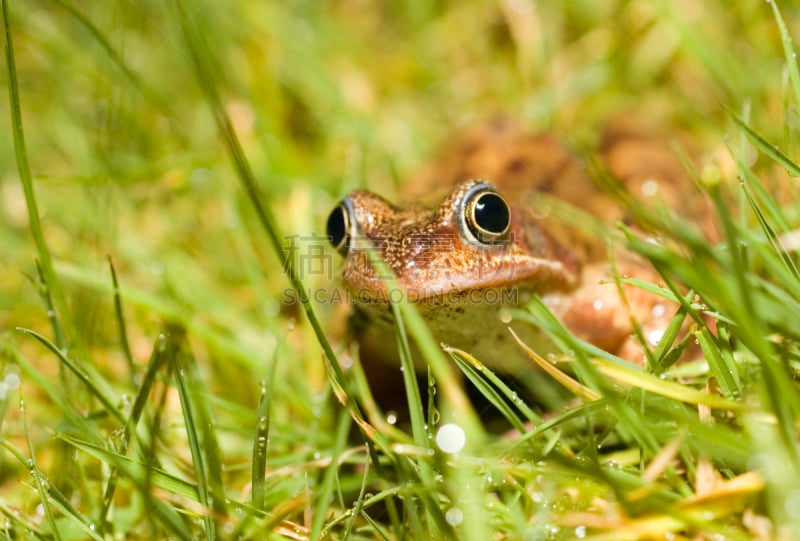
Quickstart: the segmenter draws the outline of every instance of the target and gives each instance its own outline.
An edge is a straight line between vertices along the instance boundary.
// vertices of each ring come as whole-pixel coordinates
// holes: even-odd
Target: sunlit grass
[[[800,11],[781,2],[609,2],[387,3],[98,3],[42,2],[3,2],[5,27],[13,38],[0,78],[8,88],[0,101],[0,342],[1,537],[5,539],[317,539],[491,539],[790,538],[800,527],[796,506],[800,484],[798,360],[800,296],[797,250],[796,158],[800,81],[791,38],[800,36]],[[578,397],[557,411],[540,411],[468,352],[440,349],[410,305],[395,305],[402,354],[410,423],[403,431],[376,408],[358,368],[330,328],[343,317],[335,308],[299,293],[332,285],[334,256],[314,273],[284,237],[319,232],[333,203],[351,188],[364,185],[388,195],[457,129],[502,111],[534,129],[552,130],[575,148],[592,148],[606,119],[620,112],[647,117],[691,142],[689,171],[710,199],[721,238],[713,240],[667,213],[642,211],[635,217],[663,240],[658,244],[623,226],[611,236],[651,260],[663,281],[655,285],[620,276],[622,282],[647,289],[681,310],[639,369],[576,339],[536,300],[513,315],[548,332],[560,353],[531,360],[547,368],[543,382]],[[429,359],[434,404],[426,402],[412,386],[411,342]],[[459,425],[467,440],[460,452],[444,453],[435,439],[444,424]],[[490,409],[477,412],[463,396],[468,384],[485,397]],[[513,431],[496,434],[487,423],[502,417]]]

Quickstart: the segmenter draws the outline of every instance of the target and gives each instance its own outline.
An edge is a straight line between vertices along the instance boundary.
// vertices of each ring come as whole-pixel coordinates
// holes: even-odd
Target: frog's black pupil
[[[346,218],[345,213],[346,211],[342,205],[338,205],[331,213],[328,218],[326,226],[326,230],[329,241],[334,248],[341,249],[344,243],[346,234]]]
[[[474,216],[475,224],[486,232],[493,234],[501,234],[506,231],[510,221],[509,209],[503,198],[496,194],[489,192],[481,195],[475,203],[474,212]]]

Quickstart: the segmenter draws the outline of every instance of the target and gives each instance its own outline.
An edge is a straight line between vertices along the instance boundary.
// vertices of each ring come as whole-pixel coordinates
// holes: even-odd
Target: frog
[[[656,346],[676,310],[663,297],[631,285],[623,285],[614,277],[625,276],[653,282],[660,280],[654,269],[638,256],[619,248],[610,250],[604,241],[536,206],[537,199],[558,200],[607,224],[630,223],[631,217],[612,195],[600,189],[582,162],[553,134],[528,131],[512,119],[498,118],[456,136],[434,160],[422,168],[407,185],[404,196],[413,203],[397,205],[370,190],[353,190],[331,211],[326,226],[329,242],[342,256],[341,283],[353,306],[349,321],[350,335],[370,380],[396,379],[399,364],[391,302],[404,298],[415,304],[438,342],[469,352],[492,370],[512,376],[530,373],[532,363],[509,330],[542,355],[556,351],[551,339],[532,324],[509,317],[536,297],[578,338],[632,363],[644,364],[644,347]],[[624,121],[608,122],[597,148],[598,159],[618,185],[636,198],[667,205],[699,223],[708,215],[707,204],[666,138],[650,134],[641,125]],[[378,254],[396,279],[397,288],[392,290],[372,263],[370,250]],[[648,344],[642,344],[634,333],[634,321],[638,323]],[[426,369],[420,355],[413,354],[418,371]]]

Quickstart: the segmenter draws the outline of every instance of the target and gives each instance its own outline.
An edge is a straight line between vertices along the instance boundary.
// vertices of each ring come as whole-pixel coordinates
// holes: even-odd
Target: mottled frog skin
[[[415,203],[398,207],[372,192],[359,189],[349,194],[330,215],[327,234],[343,256],[342,285],[356,304],[349,324],[363,364],[374,373],[398,366],[394,329],[388,299],[405,295],[416,303],[438,341],[470,352],[496,371],[515,375],[531,366],[508,332],[508,307],[522,306],[536,293],[575,335],[635,363],[643,363],[642,347],[633,337],[632,318],[641,323],[646,338],[655,346],[675,309],[660,298],[633,287],[625,286],[627,303],[621,298],[608,261],[609,251],[603,241],[542,211],[537,202],[545,193],[581,210],[606,223],[629,220],[624,209],[597,187],[576,158],[552,135],[528,133],[509,120],[499,119],[462,134],[407,184],[404,196]],[[666,204],[693,220],[703,221],[707,206],[665,140],[644,134],[623,121],[609,123],[598,149],[599,159],[624,187],[641,203]],[[657,281],[656,273],[635,256],[618,249],[614,258],[617,274]],[[530,324],[513,321],[510,326],[533,348],[546,354],[553,346]],[[371,264],[368,251],[373,245],[396,277],[402,289],[390,292]]]

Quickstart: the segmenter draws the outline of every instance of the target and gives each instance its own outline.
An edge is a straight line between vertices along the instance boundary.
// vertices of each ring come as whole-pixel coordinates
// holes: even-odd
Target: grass
[[[786,2],[609,2],[387,3],[243,2],[93,3],[38,0],[2,3],[6,42],[0,122],[0,406],[0,536],[4,539],[574,539],[791,539],[800,528],[799,388],[800,288],[796,251],[800,78],[792,40],[800,39],[800,10]],[[503,110],[536,129],[554,131],[575,148],[592,147],[605,119],[624,110],[661,120],[701,152],[693,174],[714,204],[714,220],[724,234],[717,244],[667,213],[643,212],[636,218],[659,232],[665,242],[656,245],[623,228],[615,236],[652,261],[662,284],[619,278],[659,294],[681,309],[642,371],[575,339],[537,301],[514,314],[548,331],[568,364],[548,364],[552,382],[581,398],[561,410],[544,412],[527,403],[467,351],[440,350],[411,306],[394,306],[403,327],[397,347],[416,342],[430,361],[435,406],[407,388],[411,428],[402,432],[369,399],[370,389],[329,328],[342,314],[312,295],[334,281],[333,256],[315,273],[286,236],[317,232],[336,200],[353,187],[366,186],[389,196],[454,130]],[[457,369],[520,434],[496,434],[466,399]],[[452,454],[442,451],[435,439],[443,425],[457,425],[465,434],[465,448]],[[681,351],[697,348],[693,362],[674,364]],[[685,317],[691,322],[688,337],[677,332]]]

